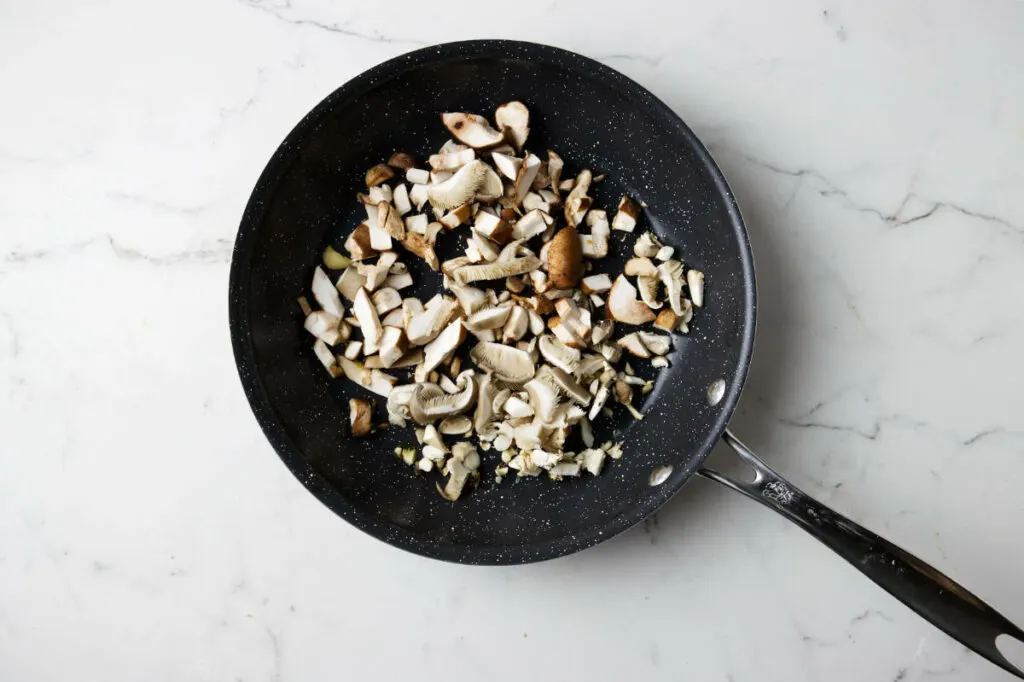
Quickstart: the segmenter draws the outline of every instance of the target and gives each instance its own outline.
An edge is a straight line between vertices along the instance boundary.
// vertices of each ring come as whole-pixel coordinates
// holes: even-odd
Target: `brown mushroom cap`
[[[556,288],[563,289],[570,289],[576,287],[579,283],[583,273],[583,260],[581,244],[576,230],[573,225],[568,225],[557,232],[551,241],[547,251],[548,276]]]

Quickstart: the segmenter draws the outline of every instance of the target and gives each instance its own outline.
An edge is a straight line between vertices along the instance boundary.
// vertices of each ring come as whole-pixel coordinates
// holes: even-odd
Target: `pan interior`
[[[722,431],[738,397],[748,362],[753,330],[753,278],[747,241],[734,201],[706,151],[677,117],[647,91],[609,68],[559,49],[505,41],[474,41],[421,50],[380,65],[333,93],[300,123],[275,154],[253,192],[240,228],[231,275],[231,332],[243,383],[262,427],[289,468],[331,509],[361,528],[389,542],[429,556],[471,563],[521,563],[572,552],[611,536],[655,510],[694,472]],[[623,193],[649,205],[637,230],[653,230],[682,260],[706,273],[706,305],[695,317],[688,336],[675,336],[668,370],[652,370],[646,360],[632,363],[638,374],[657,380],[655,390],[646,399],[642,423],[622,414],[596,422],[597,439],[622,441],[625,455],[607,463],[604,474],[556,484],[543,478],[492,480],[497,453],[485,453],[481,486],[452,505],[435,492],[436,474],[417,476],[391,454],[396,446],[416,444],[411,429],[389,429],[365,440],[347,437],[347,399],[370,396],[343,379],[330,380],[315,360],[295,297],[307,293],[312,272],[326,244],[339,246],[364,215],[353,195],[362,190],[364,169],[402,150],[423,159],[448,139],[438,114],[444,111],[470,111],[492,116],[496,105],[517,98],[532,112],[528,148],[542,156],[549,147],[565,158],[567,175],[585,167],[607,176],[594,190],[595,205],[613,211]],[[425,300],[440,290],[440,277],[406,255],[417,284],[411,294]],[[618,274],[635,236],[613,231],[612,254],[596,270]],[[450,257],[465,246],[465,235],[441,234],[440,257]],[[707,385],[718,379],[726,380],[725,398],[713,407],[706,402]],[[668,463],[673,473],[659,486],[650,486],[651,471]],[[385,421],[382,399],[378,398],[377,413]]]

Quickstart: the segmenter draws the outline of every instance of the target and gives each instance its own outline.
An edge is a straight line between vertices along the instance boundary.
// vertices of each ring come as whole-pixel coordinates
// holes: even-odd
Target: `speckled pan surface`
[[[730,190],[704,147],[677,116],[648,91],[611,68],[568,51],[530,43],[488,40],[447,44],[411,52],[374,67],[332,93],[297,125],[268,163],[251,196],[240,225],[230,273],[230,332],[241,380],[258,421],[283,461],[309,490],[344,519],[388,543],[426,556],[463,563],[510,564],[537,561],[572,553],[614,536],[654,512],[695,472],[721,434],[738,400],[752,349],[755,314],[753,267],[744,227]],[[648,204],[640,227],[654,230],[686,263],[707,273],[706,304],[686,337],[676,336],[670,368],[657,372],[656,390],[645,401],[643,422],[620,416],[598,425],[597,438],[623,441],[625,456],[609,463],[602,475],[557,484],[542,478],[492,482],[497,453],[484,453],[482,485],[453,504],[443,500],[434,489],[438,475],[417,476],[391,454],[396,445],[415,443],[411,430],[390,429],[363,440],[347,436],[347,399],[363,392],[343,379],[331,380],[316,361],[295,298],[307,292],[312,272],[326,243],[339,245],[362,217],[353,195],[362,189],[364,169],[401,150],[423,158],[448,138],[438,115],[443,111],[472,111],[492,116],[497,105],[514,98],[531,108],[530,150],[556,149],[566,161],[568,174],[585,167],[608,176],[595,190],[595,206],[613,209],[622,192]],[[406,257],[418,286],[411,292],[424,300],[440,289],[440,278]],[[602,270],[618,273],[626,250],[622,233],[613,233],[613,257]],[[705,401],[706,386],[720,377],[728,383],[724,399],[712,408]],[[672,464],[674,473],[658,487],[648,485],[653,468]],[[464,246],[464,237],[443,236],[442,259]],[[656,375],[644,362],[636,362],[638,374]]]

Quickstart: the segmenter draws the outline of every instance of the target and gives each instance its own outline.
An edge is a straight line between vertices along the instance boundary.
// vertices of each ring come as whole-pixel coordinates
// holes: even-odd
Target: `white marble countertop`
[[[483,19],[459,19],[435,4],[397,0],[380,9],[322,0],[230,0],[160,3],[39,0],[0,8],[0,586],[0,678],[20,682],[77,679],[123,681],[394,679],[434,680],[536,679],[835,682],[1011,679],[923,621],[795,527],[713,482],[695,480],[646,525],[578,556],[527,567],[474,569],[425,560],[381,544],[342,522],[302,488],[273,453],[248,409],[231,357],[226,318],[228,258],[241,210],[265,161],[299,118],[339,84],[379,61],[430,42],[480,37],[521,38],[571,48],[620,69],[665,99],[711,147],[745,209],[758,268],[761,307],[754,366],[734,427],[741,437],[804,489],[939,566],[1019,624],[1024,622],[1024,410],[1024,308],[1024,88],[1024,3],[1009,0],[881,3],[741,2],[524,2]]]

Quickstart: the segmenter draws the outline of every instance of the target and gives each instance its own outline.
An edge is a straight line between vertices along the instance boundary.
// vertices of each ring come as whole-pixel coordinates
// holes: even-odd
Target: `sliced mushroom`
[[[585,294],[593,294],[602,293],[610,290],[612,285],[612,281],[608,274],[602,273],[582,278],[582,289]]]
[[[585,169],[578,174],[573,188],[565,200],[564,215],[567,224],[574,227],[580,224],[592,204],[592,199],[587,195],[592,179],[591,170]]]
[[[480,188],[475,195],[475,200],[479,202],[489,203],[501,198],[505,190],[500,177],[497,172],[488,166],[486,176]]]
[[[533,377],[535,370],[534,364],[528,353],[512,347],[493,342],[480,342],[470,352],[470,356],[474,363],[484,370],[492,373],[496,377],[506,381],[518,383],[524,382]]]
[[[473,160],[460,168],[452,177],[439,184],[429,186],[428,196],[430,203],[436,208],[444,210],[455,208],[472,200],[478,191],[486,181],[489,170],[488,165],[479,160]]]
[[[499,129],[510,131],[510,140],[517,148],[521,150],[527,139],[529,132],[529,109],[519,101],[512,101],[499,106],[495,112],[495,120]]]
[[[511,311],[511,306],[504,305],[495,307],[485,308],[477,312],[470,315],[465,321],[465,326],[471,331],[476,332],[488,329],[497,329],[503,327]]]
[[[365,196],[373,205],[378,206],[378,216],[379,214],[379,204],[382,202],[387,203],[391,203],[393,198],[393,192],[390,186],[385,184],[370,188],[368,195],[360,195],[359,197],[360,201],[364,201],[363,196]]]
[[[534,411],[538,420],[543,424],[551,425],[554,421],[559,402],[558,394],[553,381],[534,378],[523,384],[529,396],[529,402]]]
[[[535,337],[542,334],[546,328],[544,320],[541,316],[532,309],[527,310],[529,328],[531,335],[532,333]]]
[[[387,411],[390,423],[400,427],[405,427],[405,420],[411,418],[409,407],[410,400],[417,387],[414,383],[406,385],[395,386],[390,393],[386,405]]]
[[[405,272],[395,273],[393,272],[386,277],[384,284],[385,286],[396,290],[400,290],[412,286],[414,282],[411,275],[407,271]]]
[[[660,261],[665,261],[670,259],[674,253],[674,248],[670,246],[663,246],[656,252],[655,258]]]
[[[598,390],[591,404],[590,410],[588,414],[588,418],[590,421],[594,421],[606,403],[609,393],[609,389],[607,385],[601,385]]]
[[[571,223],[557,232],[554,237],[548,244],[547,258],[548,274],[553,286],[563,289],[569,289],[578,285],[583,273],[583,259],[581,245],[575,228]]]
[[[553,223],[553,218],[537,208],[526,213],[518,220],[513,229],[512,238],[516,240],[528,240],[544,233]]]
[[[464,415],[457,415],[444,418],[437,428],[440,433],[446,435],[457,435],[466,434],[470,432],[473,426],[470,418]]]
[[[641,276],[637,278],[637,287],[642,301],[650,308],[656,310],[662,308],[662,303],[658,301],[658,294],[659,280],[657,276]]]
[[[504,135],[492,127],[485,117],[476,114],[455,112],[441,114],[442,122],[452,135],[461,142],[475,149],[484,149],[496,146],[504,142]]]
[[[357,398],[349,399],[350,419],[350,427],[352,436],[357,437],[363,437],[369,434],[372,428],[372,405],[369,401]]]
[[[403,329],[390,326],[384,326],[379,346],[379,357],[383,367],[388,368],[392,367],[408,350],[408,341]]]
[[[623,196],[619,203],[617,212],[611,224],[612,229],[628,232],[632,232],[634,230],[640,215],[640,207],[627,196]]]
[[[591,398],[590,394],[578,383],[571,373],[565,371],[560,368],[546,366],[541,369],[545,370],[545,376],[550,376],[561,391],[574,400],[584,405],[588,405]],[[538,371],[538,377],[542,373]]]
[[[657,267],[649,257],[635,257],[628,260],[625,265],[624,272],[627,276],[639,276],[654,277],[658,276],[658,271]]]
[[[661,334],[644,331],[637,332],[641,340],[646,348],[655,355],[661,356],[667,354],[671,348],[671,338]]]
[[[394,177],[394,170],[386,164],[377,164],[366,171],[365,178],[365,183],[369,189]]]
[[[347,359],[354,360],[358,358],[362,353],[362,341],[350,341],[345,348],[344,355]]]
[[[624,276],[620,275],[614,282],[607,299],[607,310],[609,317],[617,321],[635,325],[643,324],[655,320],[655,315],[647,305],[641,301],[637,300],[637,291]]]
[[[650,232],[645,232],[639,236],[634,244],[634,254],[639,258],[655,258],[662,246],[661,242]]]
[[[473,406],[476,396],[477,388],[475,378],[470,376],[464,380],[459,393],[453,394],[445,393],[437,384],[427,383],[417,384],[408,401],[408,407],[411,418],[418,424],[428,424],[439,419],[463,413]]]
[[[534,415],[534,408],[527,402],[522,400],[517,397],[510,397],[504,404],[503,409],[510,417],[517,418],[526,418]]]
[[[460,149],[432,155],[428,158],[428,163],[435,172],[448,172],[455,171],[467,164],[471,162],[476,158],[476,152],[472,149]]]
[[[581,353],[578,349],[570,347],[550,335],[539,335],[538,349],[541,355],[548,363],[566,372],[572,373],[576,372],[581,357]]]
[[[505,281],[505,286],[508,291],[514,293],[522,293],[526,287],[525,283],[522,277],[519,276],[507,277]]]
[[[633,332],[624,336],[617,341],[617,345],[623,348],[631,354],[642,359],[650,359],[650,352],[637,332]]]
[[[692,269],[687,272],[687,282],[691,299],[694,306],[699,307],[703,307],[704,298],[703,294],[704,286],[704,272]]]
[[[479,382],[479,393],[473,421],[473,425],[478,435],[482,438],[486,436],[494,437],[496,428],[493,422],[495,415],[492,407],[494,398],[499,390],[493,381],[490,373],[483,375]]]
[[[517,341],[525,335],[529,325],[527,312],[520,306],[513,305],[507,320],[503,328],[502,337],[502,342],[507,343]]]
[[[459,283],[466,284],[483,280],[503,279],[512,276],[524,274],[538,269],[542,263],[536,256],[525,256],[503,263],[498,262],[464,266],[455,271],[454,276]]]
[[[683,266],[679,261],[673,260],[662,262],[658,267],[658,272],[662,282],[665,285],[671,307],[676,314],[682,316],[684,313],[682,294],[682,287],[684,282],[683,273]]]
[[[495,244],[483,236],[474,232],[468,237],[467,256],[475,262],[492,262],[498,259],[499,251]],[[474,261],[474,256],[478,257]]]
[[[421,312],[412,316],[406,326],[407,335],[411,344],[416,345],[424,345],[434,339],[451,320],[456,311],[457,306],[454,301],[446,297],[440,297],[436,303],[432,302]]]

